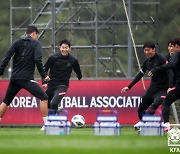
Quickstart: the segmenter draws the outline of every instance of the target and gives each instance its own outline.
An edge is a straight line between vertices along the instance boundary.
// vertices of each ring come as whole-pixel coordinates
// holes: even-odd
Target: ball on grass
[[[74,115],[71,120],[73,126],[78,127],[83,127],[85,124],[85,120],[83,116],[81,115]]]

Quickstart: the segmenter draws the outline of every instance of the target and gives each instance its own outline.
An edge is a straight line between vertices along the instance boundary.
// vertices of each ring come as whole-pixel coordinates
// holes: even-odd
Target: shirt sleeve
[[[44,66],[45,70],[45,71],[48,75],[48,72],[51,67],[52,65],[53,67],[54,62],[55,64],[56,58],[54,56],[50,56],[46,62]]]
[[[46,73],[42,63],[42,47],[40,43],[41,42],[37,42],[35,45],[34,56],[35,61],[38,71],[42,78],[45,78],[46,77]]]
[[[169,61],[169,65],[171,65],[168,67],[172,68],[176,67],[176,66],[179,61],[179,52],[175,52],[172,56]]]
[[[14,54],[18,45],[18,41],[15,41],[8,50],[4,58],[0,67],[0,75],[3,75],[5,69],[9,62],[11,58]]]
[[[129,85],[128,88],[130,89],[142,78],[147,70],[146,65],[146,60],[141,67],[141,69],[137,74],[133,80]]]
[[[44,68],[47,75],[48,73],[50,68],[52,67],[56,60],[54,56],[50,56],[44,65]],[[46,84],[47,82],[46,80],[45,82],[43,78],[42,80],[42,84]]]
[[[168,70],[167,74],[168,72],[168,76],[169,86],[170,88],[173,87],[174,83],[174,74],[172,69]]]
[[[164,71],[166,71],[173,68],[177,65],[179,59],[178,54],[179,53],[175,52],[170,59],[169,62],[162,65],[158,67],[153,68],[151,71],[153,74]]]
[[[82,75],[79,63],[78,64],[78,60],[76,60],[74,64],[73,69],[77,75],[77,78],[80,80],[82,77]]]

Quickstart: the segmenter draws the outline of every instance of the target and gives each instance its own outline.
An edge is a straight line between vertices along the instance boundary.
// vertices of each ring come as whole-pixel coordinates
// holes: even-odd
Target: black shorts
[[[32,80],[11,80],[8,86],[6,94],[4,100],[2,101],[8,105],[10,105],[10,103],[11,103],[13,99],[20,90],[23,89],[27,90],[29,92],[34,96],[38,98],[42,101],[44,100],[48,100],[48,96],[47,95],[38,84],[36,81]]]
[[[58,86],[49,86],[47,90],[46,89],[46,93],[48,96],[48,108],[53,109],[57,109],[58,107],[58,105],[62,99],[65,95],[67,91],[68,87],[69,86],[64,85],[60,85]]]

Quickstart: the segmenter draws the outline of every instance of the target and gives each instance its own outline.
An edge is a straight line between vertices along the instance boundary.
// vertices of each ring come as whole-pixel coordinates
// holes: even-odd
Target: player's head
[[[174,38],[176,39],[172,40],[172,48],[173,52],[180,51],[180,38]]]
[[[144,52],[147,58],[150,58],[154,56],[156,51],[156,48],[154,42],[150,41],[146,41],[148,42],[145,42],[143,46]]]
[[[63,40],[61,40],[59,44],[59,49],[61,53],[63,56],[67,56],[69,53],[71,49],[71,44],[69,40],[65,39]]]
[[[38,35],[39,33],[38,29],[34,26],[28,26],[26,31],[26,35],[28,35],[32,37],[34,39],[38,39]]]
[[[171,57],[173,53],[172,46],[172,41],[171,39],[168,43],[168,50]]]

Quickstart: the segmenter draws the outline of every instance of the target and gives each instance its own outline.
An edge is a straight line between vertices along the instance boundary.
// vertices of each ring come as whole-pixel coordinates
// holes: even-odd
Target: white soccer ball
[[[71,120],[73,126],[78,127],[83,127],[85,124],[85,120],[83,116],[81,115],[74,115]]]

